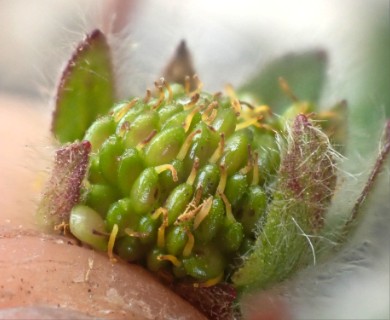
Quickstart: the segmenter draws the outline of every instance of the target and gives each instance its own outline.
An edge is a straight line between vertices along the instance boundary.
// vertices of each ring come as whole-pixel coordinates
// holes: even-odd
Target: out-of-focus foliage
[[[291,103],[291,99],[286,95],[282,93],[279,84],[279,77],[284,78],[292,89],[294,93],[299,100],[317,102],[320,97],[325,78],[325,72],[327,64],[327,60],[325,52],[318,50],[314,50],[300,53],[291,53],[272,61],[271,63],[267,65],[249,81],[239,88],[239,91],[251,94],[263,103],[271,106],[274,112],[281,113],[285,107]]]

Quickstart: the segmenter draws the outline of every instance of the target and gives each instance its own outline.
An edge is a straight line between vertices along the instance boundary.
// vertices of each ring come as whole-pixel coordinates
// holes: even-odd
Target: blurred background
[[[327,79],[320,105],[327,107],[342,99],[346,99],[350,105],[352,122],[365,126],[390,116],[389,63],[390,49],[389,4],[388,0],[326,0],[266,1],[244,0],[239,2],[231,0],[218,1],[196,0],[184,1],[140,0],[36,0],[32,1],[16,0],[0,0],[0,91],[26,95],[47,100],[52,94],[54,85],[67,58],[85,33],[96,27],[115,33],[111,38],[118,82],[119,97],[143,93],[159,76],[181,39],[185,39],[192,53],[197,72],[209,90],[218,90],[228,82],[238,86],[274,58],[290,52],[297,52],[317,48],[325,50],[328,57]],[[359,153],[373,145],[360,143]],[[355,132],[356,139],[363,139],[364,132]],[[376,124],[369,130],[381,130]]]
[[[219,88],[228,81],[236,85],[272,58],[293,51],[315,48],[321,48],[327,51],[329,58],[328,87],[322,98],[331,101],[357,94],[356,83],[363,82],[367,85],[367,72],[377,64],[383,63],[375,70],[386,74],[383,62],[388,60],[388,52],[389,4],[387,0],[338,0],[312,1],[308,0],[282,1],[215,1],[198,0],[186,1],[173,0],[169,2],[158,0],[137,1],[133,0],[121,1],[122,12],[116,14],[112,0],[38,0],[31,1],[17,0],[0,0],[0,90],[37,95],[51,89],[59,74],[61,67],[77,42],[92,28],[99,27],[107,30],[116,18],[125,19],[128,10],[129,27],[122,31],[124,43],[115,46],[121,47],[120,55],[116,54],[118,71],[125,74],[132,84],[122,85],[122,91],[138,89],[143,91],[159,74],[181,39],[186,39],[193,54],[197,70],[206,84],[212,83],[213,89]],[[388,94],[388,90],[365,89],[374,104],[381,103],[381,95]],[[124,24],[116,23],[116,33]]]
[[[355,178],[346,182],[338,196],[338,204],[334,208],[334,212],[344,211],[340,204],[345,199],[355,199],[360,191],[376,154],[384,121],[390,116],[390,43],[389,0],[335,0],[255,1],[159,0],[136,1],[72,0],[0,0],[0,95],[20,96],[39,101],[48,106],[56,82],[67,59],[84,34],[97,27],[111,33],[110,39],[118,81],[118,97],[143,93],[158,77],[180,41],[185,39],[192,54],[195,67],[207,89],[218,90],[228,82],[238,86],[273,59],[289,52],[298,52],[318,48],[324,50],[328,55],[327,80],[320,101],[324,109],[343,99],[348,100],[349,112],[348,121],[349,127],[347,156],[341,168]],[[297,319],[380,319],[389,317],[389,200],[390,169],[387,162],[380,184],[370,203],[372,213],[345,252],[332,263],[304,273],[293,286],[298,289],[291,298]]]

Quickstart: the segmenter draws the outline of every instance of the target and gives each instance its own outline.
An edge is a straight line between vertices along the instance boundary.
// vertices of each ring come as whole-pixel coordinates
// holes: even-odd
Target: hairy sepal
[[[288,131],[286,149],[282,156],[281,163],[278,174],[278,179],[267,214],[267,220],[257,239],[251,252],[244,260],[243,265],[233,276],[233,281],[236,286],[241,289],[266,288],[273,284],[284,280],[299,268],[316,262],[316,235],[323,225],[325,211],[333,194],[336,182],[336,175],[334,153],[330,146],[327,136],[304,115],[300,114],[296,117]]]
[[[39,223],[47,230],[52,231],[56,226],[69,221],[69,216],[72,208],[79,202],[81,186],[86,173],[89,160],[89,156],[91,149],[91,144],[87,141],[82,141],[67,145],[59,149],[56,153],[54,164],[51,175],[38,207],[37,216]]]

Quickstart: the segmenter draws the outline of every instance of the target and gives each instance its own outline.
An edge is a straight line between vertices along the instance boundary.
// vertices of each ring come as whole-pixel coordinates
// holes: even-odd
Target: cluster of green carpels
[[[279,165],[278,133],[284,130],[286,118],[273,116],[268,107],[252,105],[239,100],[231,89],[227,95],[204,93],[199,89],[192,92],[180,85],[170,85],[163,81],[155,87],[159,90],[155,98],[148,92],[145,98],[136,98],[116,105],[107,115],[96,120],[86,132],[84,139],[90,141],[92,147],[87,178],[82,195],[82,201],[72,209],[70,217],[70,231],[80,240],[98,249],[112,251],[124,260],[142,263],[150,270],[167,273],[179,278],[188,277],[201,285],[211,285],[223,280],[234,258],[248,250],[261,230],[270,196],[267,190]],[[293,106],[286,114],[303,112],[307,105]]]

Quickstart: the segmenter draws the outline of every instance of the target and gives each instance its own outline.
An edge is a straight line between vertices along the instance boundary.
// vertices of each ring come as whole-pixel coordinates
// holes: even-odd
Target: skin
[[[43,234],[35,223],[34,215],[41,191],[47,178],[54,149],[49,133],[50,121],[50,112],[37,102],[16,97],[0,95],[0,209],[0,318],[20,319],[25,318],[40,319],[57,318],[73,316],[79,318],[97,317],[107,319],[164,319],[168,318],[203,319],[205,318],[191,306],[163,285],[147,271],[135,265],[120,262],[111,263],[106,254],[96,252],[88,248],[80,247],[73,239],[54,234]]]

